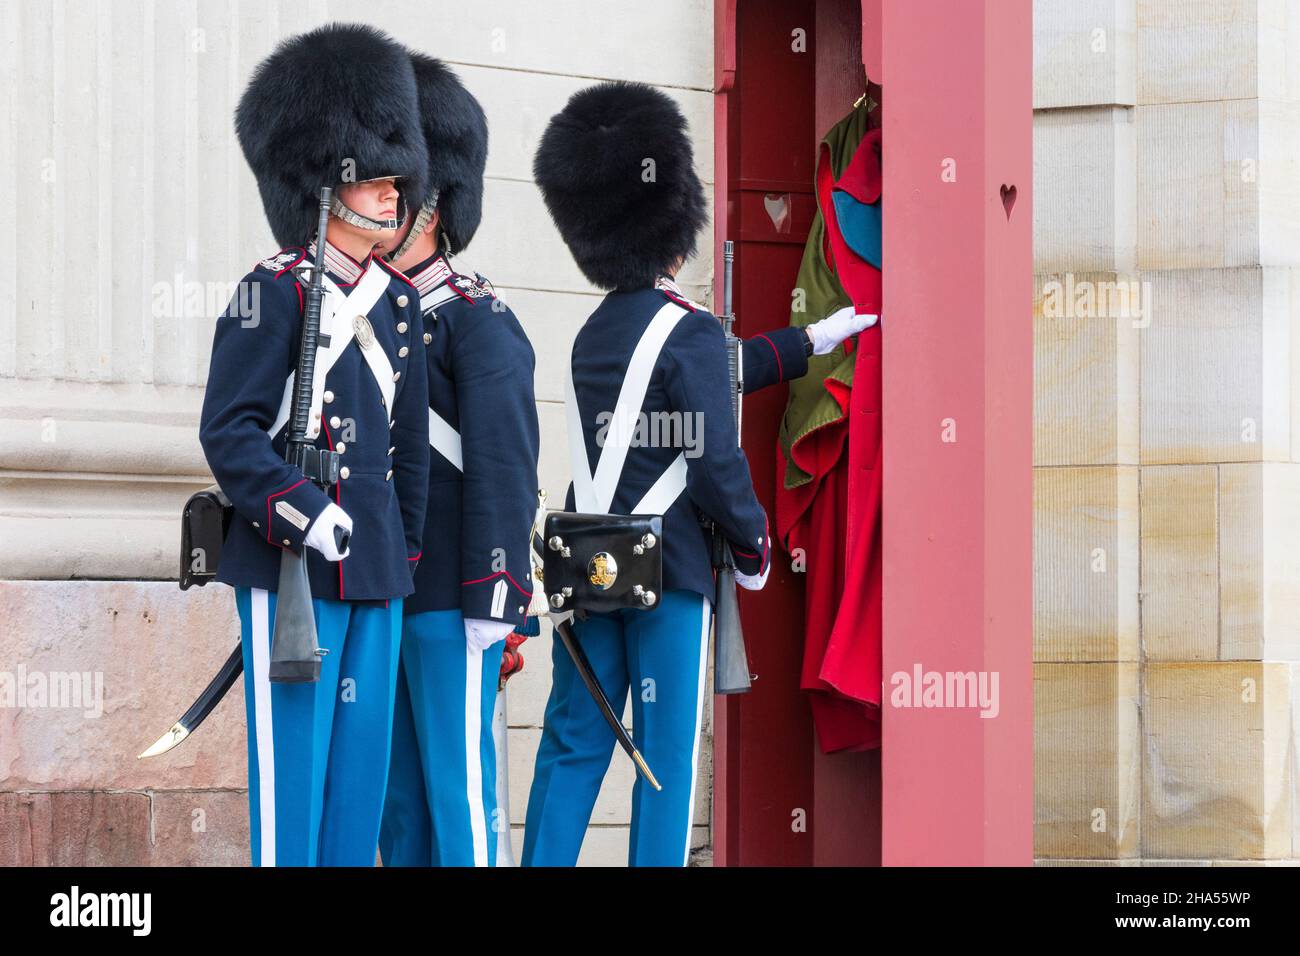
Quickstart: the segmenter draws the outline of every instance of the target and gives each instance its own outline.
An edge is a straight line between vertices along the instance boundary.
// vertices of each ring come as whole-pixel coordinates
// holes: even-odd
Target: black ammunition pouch
[[[215,577],[225,537],[233,517],[233,505],[218,486],[214,485],[191,496],[184,506],[182,517],[179,584],[182,591],[193,585],[203,586]]]
[[[602,613],[627,608],[649,610],[658,607],[662,596],[662,515],[625,515],[548,512],[544,526],[543,577],[549,607],[552,612],[579,611]]]

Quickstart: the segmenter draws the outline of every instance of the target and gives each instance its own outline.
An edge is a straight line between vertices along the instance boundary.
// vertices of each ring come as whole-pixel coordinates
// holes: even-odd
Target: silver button
[[[406,333],[409,327],[408,323],[404,322],[400,322],[396,328],[399,333]]]
[[[525,607],[523,606],[519,606],[517,610],[517,613],[522,614],[526,613],[525,612]]]
[[[399,307],[404,307],[409,303],[409,298],[405,294],[401,294],[396,300]]]
[[[260,523],[256,521],[252,522],[252,524],[253,528],[260,528]]]
[[[345,466],[340,469],[340,479],[346,479],[350,477],[350,472],[349,467]]]
[[[400,378],[402,372],[398,371],[393,374],[393,382],[397,382]]]
[[[345,453],[346,449],[346,445],[343,441],[336,444],[336,451],[340,454]]]
[[[390,430],[392,429],[395,423],[395,420],[390,420],[389,426]]]
[[[392,480],[393,472],[390,468],[387,472],[385,477],[386,481]]]
[[[336,429],[341,426],[341,419],[337,416],[333,416],[330,420],[330,427]]]
[[[396,448],[396,446],[392,446],[388,451],[388,455],[391,456],[395,452]]]
[[[323,401],[326,403],[332,403],[335,397],[333,392],[329,390],[325,390],[323,394]]]
[[[287,546],[291,546],[291,542],[290,539],[285,538],[287,539],[283,539],[283,545]]]
[[[399,349],[398,354],[399,358],[405,358],[409,353],[409,348],[404,346]]]
[[[430,344],[432,337],[430,333],[425,333],[423,336],[423,340],[426,345]]]

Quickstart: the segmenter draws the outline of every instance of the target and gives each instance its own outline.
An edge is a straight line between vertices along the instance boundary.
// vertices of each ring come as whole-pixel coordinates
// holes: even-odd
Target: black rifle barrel
[[[713,527],[716,576],[714,654],[714,691],[718,694],[744,693],[751,689],[751,677],[737,600],[734,555],[719,525],[714,521]],[[742,412],[743,370],[740,340],[733,333],[734,318],[732,297],[733,283],[734,243],[728,239],[724,244],[724,269],[722,323],[727,350],[732,408],[739,444]]]

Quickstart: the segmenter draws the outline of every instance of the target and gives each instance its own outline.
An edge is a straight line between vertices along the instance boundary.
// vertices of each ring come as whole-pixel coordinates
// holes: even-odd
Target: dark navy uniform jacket
[[[713,600],[714,584],[709,534],[700,521],[703,514],[717,522],[732,545],[738,570],[749,575],[762,573],[770,561],[771,547],[767,516],[755,496],[747,460],[737,441],[729,385],[728,359],[720,322],[701,307],[663,288],[610,292],[577,334],[572,353],[572,380],[589,464],[594,473],[603,450],[602,425],[616,406],[632,354],[648,326],[668,301],[687,310],[663,342],[641,409],[649,423],[660,413],[677,413],[684,448],[654,440],[635,443],[629,448],[609,511],[628,515],[685,450],[686,488],[663,512],[663,588],[693,590]],[[806,373],[807,361],[802,330],[788,327],[744,342],[743,353],[745,390],[749,392]],[[576,510],[574,487],[570,485],[565,509]]]
[[[341,452],[341,478],[331,497],[354,521],[348,558],[330,563],[312,547],[307,549],[312,592],[318,598],[371,602],[410,595],[424,527],[429,456],[426,416],[426,375],[418,294],[406,278],[373,255],[361,264],[327,244],[327,275],[333,312],[318,356],[315,387],[320,409],[318,445]],[[296,367],[306,289],[291,269],[310,255],[307,250],[292,247],[261,263],[245,277],[230,306],[217,321],[199,435],[210,469],[237,511],[225,541],[216,579],[231,585],[277,590],[282,548],[301,553],[308,530],[331,499],[284,459],[289,380]]]
[[[403,605],[406,614],[459,608],[465,618],[496,620],[519,625],[524,622],[532,591],[530,558],[531,532],[537,506],[538,421],[534,393],[534,352],[516,316],[495,296],[485,281],[456,274],[441,253],[407,271],[421,296],[428,377],[429,420],[426,438],[431,447],[424,553],[415,579],[416,593]]]

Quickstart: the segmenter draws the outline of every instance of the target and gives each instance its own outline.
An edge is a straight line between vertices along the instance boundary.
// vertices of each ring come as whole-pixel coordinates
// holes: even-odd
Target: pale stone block
[[[1135,198],[1137,158],[1133,110],[1115,107],[1037,112],[1034,117],[1034,266],[1036,272],[1091,271],[1126,271],[1134,268],[1138,233]]]
[[[243,681],[239,681],[197,733],[166,755],[139,761],[136,756],[174,723],[228,656],[240,633],[231,589],[217,584],[184,592],[167,582],[60,582],[0,581],[0,669],[15,683],[20,675],[28,688],[26,699],[0,707],[0,786],[9,789],[57,790],[232,789],[247,786]],[[41,702],[34,694],[35,687],[58,688]]]
[[[472,17],[445,10],[414,16],[409,0],[332,0],[328,19],[365,21],[387,29],[406,44],[456,63],[503,67],[531,74],[569,74],[595,78],[621,78],[694,89],[711,89],[713,68],[713,7],[704,0],[672,0],[654,5],[611,4],[595,0],[566,0],[542,5],[521,4],[514,0],[482,0],[474,5]]]
[[[595,294],[553,293],[497,287],[497,292],[510,306],[518,318],[533,347],[535,356],[535,396],[540,401],[563,403],[565,396],[565,378],[571,357],[573,341],[578,332],[602,301],[603,297]]]
[[[1295,792],[1294,729],[1296,702],[1290,664],[1205,662],[1201,663],[1151,663],[1145,666],[1143,690],[1144,737],[1142,855],[1147,858],[1222,859],[1277,859],[1291,856]]]
[[[1244,174],[1244,163],[1258,156],[1257,130],[1253,125],[1255,113],[1253,102],[1223,102],[1215,101],[1140,107],[1136,108],[1137,145],[1137,266],[1146,269],[1213,267],[1251,264],[1257,260],[1258,203]]]
[[[1258,261],[1264,265],[1294,266],[1300,264],[1300,97],[1288,100],[1262,99],[1258,101],[1258,193],[1260,228],[1258,243]],[[1293,47],[1300,47],[1300,5],[1297,5],[1296,27],[1291,34]],[[1293,50],[1292,57],[1300,63],[1300,50]]]
[[[1258,80],[1260,97],[1300,99],[1300,52],[1296,40],[1300,33],[1300,0],[1260,0],[1257,7],[1258,31]]]
[[[1140,415],[1140,330],[1146,323],[1147,308],[1137,276],[1112,273],[1069,273],[1035,276],[1034,329],[1035,375],[1034,402],[1034,465],[1066,465],[1137,464],[1139,459]]]
[[[456,260],[458,270],[482,272],[500,287],[551,292],[593,293],[597,291],[582,275],[550,218],[537,187],[531,182],[495,179],[485,181],[483,221],[470,249]],[[700,253],[686,263],[679,277],[679,282],[688,295],[698,295],[698,290],[711,282],[713,263],[708,253],[710,228],[706,227],[698,236]],[[713,191],[711,186],[705,185],[706,208],[712,209]],[[703,168],[701,159],[697,156],[697,167]]]
[[[1034,660],[1039,661],[1094,661],[1138,659],[1138,554],[1139,504],[1137,468],[1123,467],[1067,468],[1034,468]]]
[[[1096,859],[1135,857],[1138,849],[1141,760],[1141,738],[1138,703],[1138,664],[1134,662],[1102,663],[1035,664],[1034,672],[1035,856]]]
[[[1090,105],[1134,104],[1136,95],[1136,0],[1035,0],[1033,13],[1034,31],[1034,109]]]
[[[1214,466],[1179,466],[1145,467],[1141,469],[1142,635],[1145,658],[1153,660],[1215,660],[1218,654],[1219,569],[1218,564],[1217,471]]]
[[[486,173],[488,177],[527,181],[532,179],[532,162],[542,135],[551,118],[563,108],[570,97],[595,82],[588,75],[580,76],[531,72],[463,64],[454,67],[466,87],[480,102],[487,116],[489,132],[489,150]],[[662,90],[675,101],[686,118],[699,175],[707,182],[712,182],[713,130],[713,95],[711,91],[670,87]]]
[[[1290,386],[1293,312],[1290,270],[1245,268],[1156,271],[1142,275],[1150,283],[1153,319],[1142,340],[1142,456],[1143,464],[1275,460],[1289,460],[1294,398]]]
[[[1256,94],[1258,74],[1256,0],[1197,0],[1171,3],[1166,0],[1137,0],[1137,94],[1139,103],[1166,103],[1249,98]]]
[[[1219,508],[1220,536],[1219,571],[1222,589],[1220,658],[1227,660],[1300,660],[1300,517],[1300,463],[1265,463],[1261,464],[1227,464],[1220,466]]]
[[[1072,868],[1083,867],[1137,867],[1143,865],[1142,861],[1135,858],[1106,860],[1102,859],[1093,860],[1085,859],[1041,859],[1035,858],[1033,866],[1038,867],[1068,867]]]

